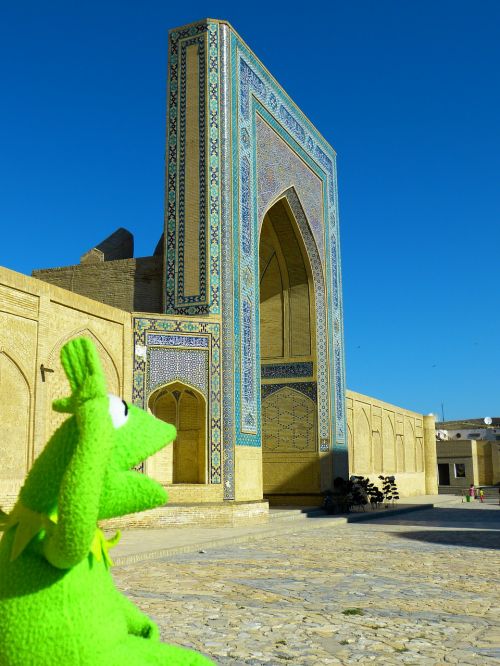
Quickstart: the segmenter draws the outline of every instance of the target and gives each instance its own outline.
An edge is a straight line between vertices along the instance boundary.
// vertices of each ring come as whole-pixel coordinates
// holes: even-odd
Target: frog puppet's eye
[[[109,412],[111,416],[112,421],[115,428],[119,428],[125,424],[128,419],[128,407],[126,402],[120,398],[112,394],[108,394],[109,402]]]

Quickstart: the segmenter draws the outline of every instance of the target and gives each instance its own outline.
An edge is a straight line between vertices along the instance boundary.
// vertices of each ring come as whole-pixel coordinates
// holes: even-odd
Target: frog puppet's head
[[[20,493],[19,501],[30,510],[47,515],[57,515],[58,522],[65,521],[68,529],[81,527],[86,523],[104,519],[144,510],[165,504],[167,497],[166,491],[160,484],[133,468],[174,439],[176,435],[175,427],[107,392],[106,383],[97,352],[91,340],[81,337],[68,342],[61,350],[61,361],[72,391],[69,397],[55,401],[52,406],[56,411],[69,414],[69,418],[58,428],[33,466]]]

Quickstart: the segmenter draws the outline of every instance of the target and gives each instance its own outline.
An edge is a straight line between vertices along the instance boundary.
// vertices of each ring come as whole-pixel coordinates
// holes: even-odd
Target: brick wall
[[[75,265],[66,267],[36,270],[32,272],[33,277],[51,284],[128,312],[136,311],[158,313],[162,311],[162,266],[163,258],[159,256],[153,256],[134,259],[126,259]]]

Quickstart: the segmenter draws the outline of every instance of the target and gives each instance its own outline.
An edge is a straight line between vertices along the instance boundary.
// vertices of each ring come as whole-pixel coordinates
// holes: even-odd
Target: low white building
[[[439,492],[460,492],[469,487],[472,482],[476,486],[494,485],[500,483],[500,418],[493,418],[487,417],[483,419],[472,419],[460,421],[450,421],[436,423],[436,439]]]

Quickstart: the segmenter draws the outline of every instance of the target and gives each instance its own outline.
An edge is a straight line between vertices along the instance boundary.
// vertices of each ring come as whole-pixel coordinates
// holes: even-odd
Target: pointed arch
[[[207,482],[207,443],[206,439],[207,427],[207,413],[205,396],[198,389],[182,380],[175,380],[156,388],[150,395],[148,399],[148,409],[156,416],[176,426],[177,436],[172,446],[164,448],[147,461],[147,470],[152,476],[165,485],[173,483],[194,484],[202,484]]]
[[[378,473],[382,473],[384,469],[383,456],[383,445],[382,440],[381,433],[379,429],[372,430],[372,450],[373,472]]]
[[[360,403],[356,403],[354,413],[354,459],[353,468],[355,474],[371,474],[373,465],[372,458],[372,434],[369,415],[367,413],[368,406],[363,407]]]
[[[28,467],[31,419],[32,391],[27,376],[20,363],[12,356],[3,350],[0,355],[0,459],[2,463],[0,467],[0,479],[22,479],[26,474]]]
[[[405,472],[416,472],[416,450],[415,431],[414,418],[406,416],[404,423],[404,436],[405,458]]]
[[[382,424],[383,432],[383,453],[384,473],[391,473],[396,471],[396,448],[395,431],[392,419],[389,412],[384,412]]]
[[[319,453],[323,442],[328,442],[331,427],[328,403],[328,378],[325,280],[318,247],[294,186],[289,187],[273,200],[266,210],[259,229],[260,327],[260,354],[263,371],[264,385],[278,381],[285,386],[268,394],[262,402],[262,451],[264,492],[269,495],[284,495],[302,492],[315,494],[320,491],[322,470]],[[302,381],[312,390],[311,394],[293,389],[297,377],[307,378]]]
[[[59,340],[53,347],[48,357],[48,362],[53,364],[59,361],[60,350],[67,342],[78,337],[85,336],[90,338],[94,343],[98,351],[108,383],[108,387],[109,391],[121,396],[122,390],[121,374],[113,357],[99,337],[88,327],[76,329]]]
[[[421,473],[425,471],[424,457],[423,442],[423,437],[416,437],[416,471]]]
[[[323,266],[317,244],[300,199],[296,189],[292,186],[283,191],[273,199],[266,209],[265,214],[259,221],[259,238],[261,234],[264,218],[275,204],[282,202],[286,209],[293,227],[307,256],[307,262],[312,279],[313,311],[311,317],[315,335],[315,353],[316,359],[315,375],[317,383],[318,403],[318,433],[320,440],[328,442],[331,438],[332,426],[329,407],[328,356],[327,344],[328,336],[326,317],[326,287]]]
[[[403,434],[397,433],[396,436],[396,472],[405,472],[405,457],[404,438]]]
[[[53,347],[44,364],[55,372],[46,375],[45,390],[46,397],[45,402],[46,425],[44,442],[46,442],[67,417],[67,415],[58,413],[52,410],[52,402],[56,399],[67,396],[70,390],[65,373],[60,361],[60,352],[62,347],[71,340],[83,336],[90,338],[94,343],[98,352],[106,379],[109,392],[120,396],[122,392],[122,381],[113,357],[99,338],[90,328],[81,327],[59,339]]]

